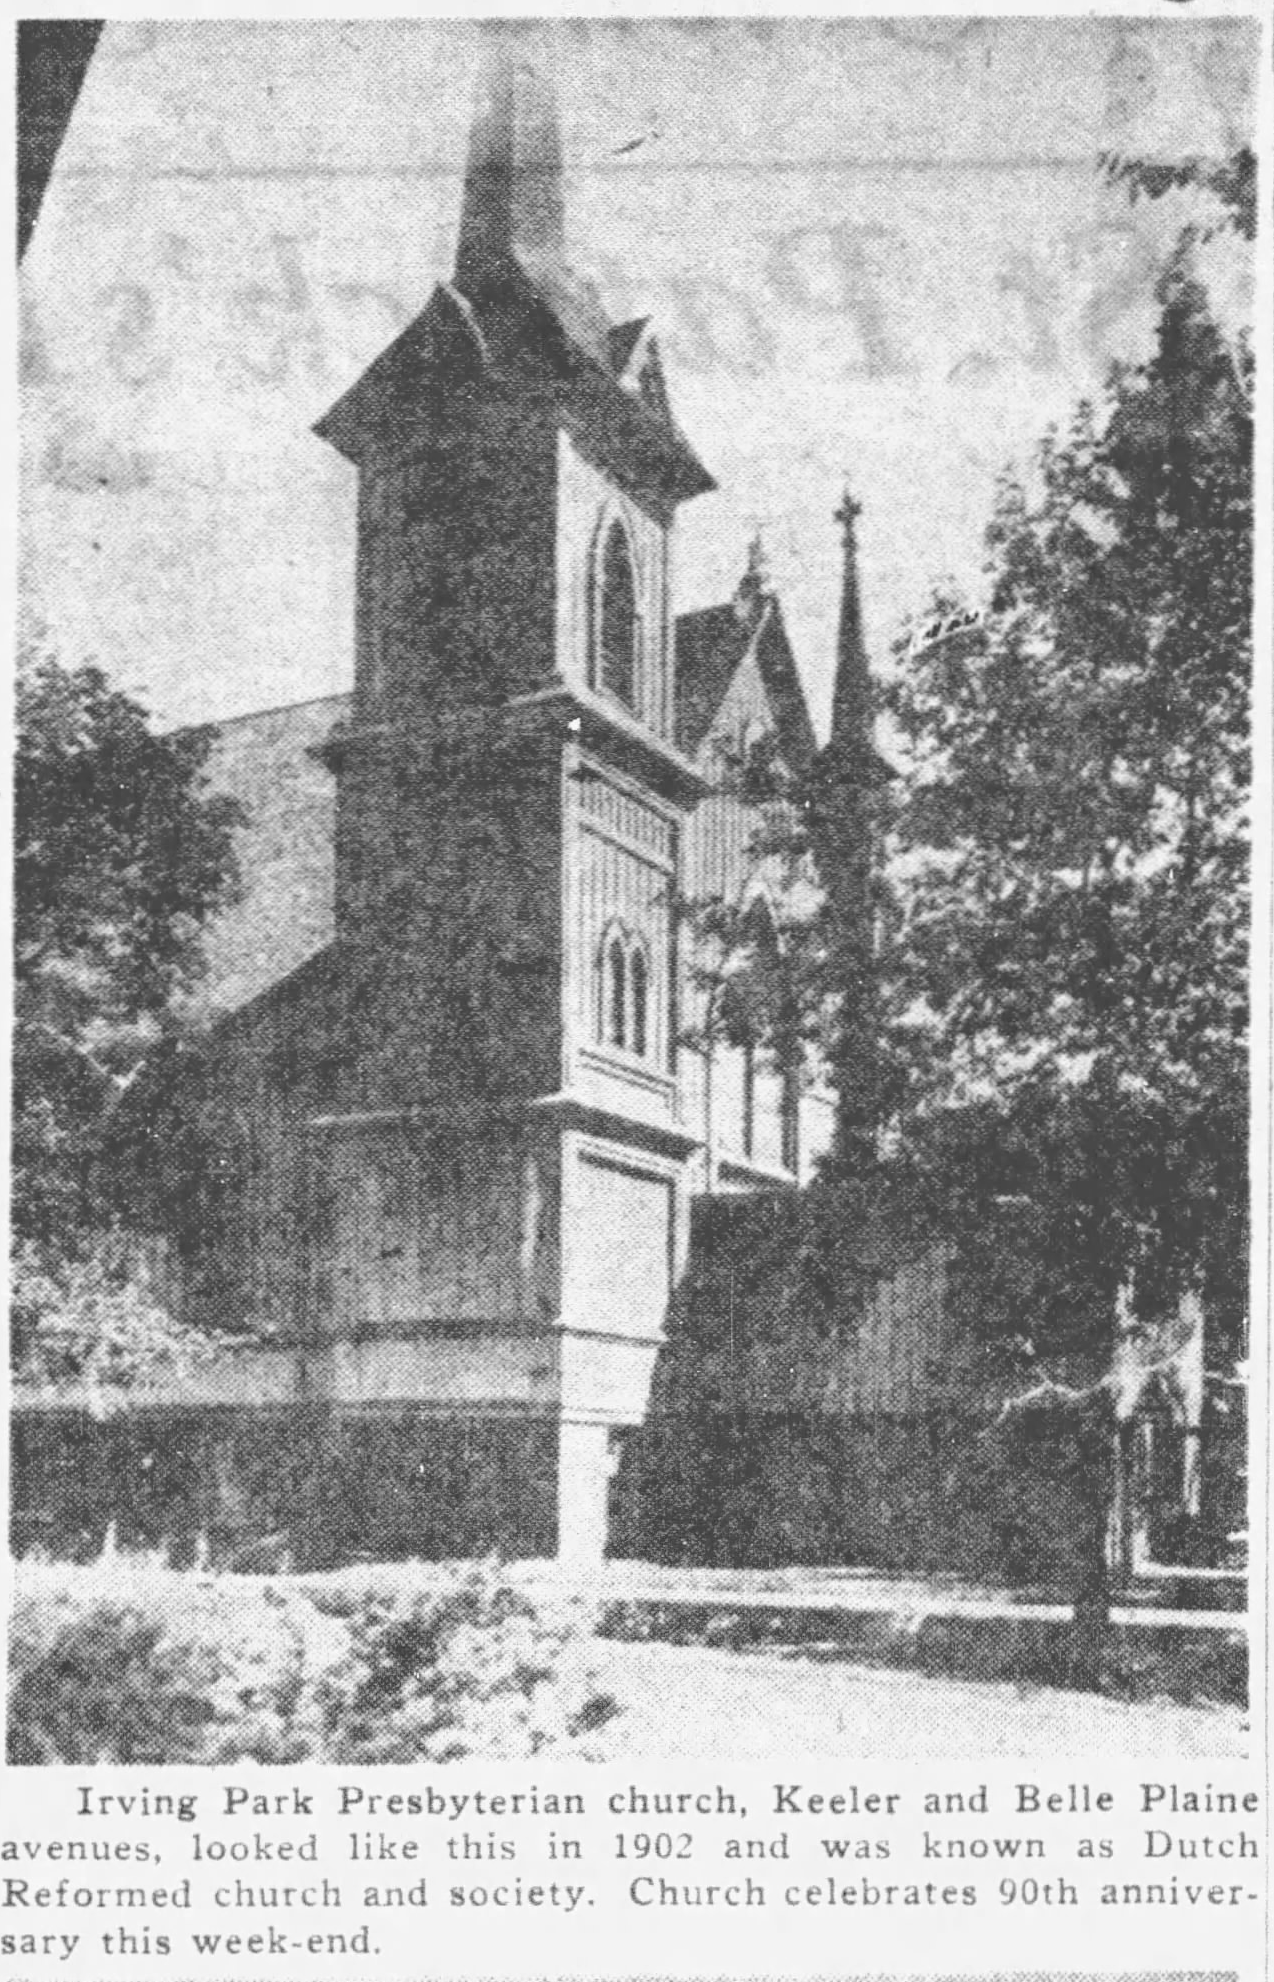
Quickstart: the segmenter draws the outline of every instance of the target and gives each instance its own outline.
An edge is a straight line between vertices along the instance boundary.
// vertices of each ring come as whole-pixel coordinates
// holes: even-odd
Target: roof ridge
[[[163,733],[173,737],[201,730],[224,731],[233,725],[316,706],[324,703],[348,700],[353,692],[352,684],[348,688],[317,696],[308,696],[292,702],[283,702],[240,711],[233,715],[222,717],[211,717],[196,721],[182,723]]]

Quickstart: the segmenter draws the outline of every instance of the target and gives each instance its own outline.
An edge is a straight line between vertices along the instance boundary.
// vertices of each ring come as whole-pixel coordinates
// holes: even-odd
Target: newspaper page
[[[1245,0],[1039,6],[318,16],[75,17],[46,7],[13,24],[18,292],[14,403],[11,1098],[6,1757],[0,1776],[0,1977],[17,1982],[412,1982],[437,1977],[1260,1977],[1268,1956],[1264,1559],[1268,1198],[1270,19]]]

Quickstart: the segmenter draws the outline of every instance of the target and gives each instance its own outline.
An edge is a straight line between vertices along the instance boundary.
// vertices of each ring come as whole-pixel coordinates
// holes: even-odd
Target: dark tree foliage
[[[1109,1379],[1122,1309],[1153,1336],[1188,1291],[1202,1297],[1216,1361],[1239,1349],[1246,1259],[1247,794],[1252,558],[1252,364],[1215,323],[1184,243],[1161,279],[1155,351],[1144,365],[1115,369],[1100,407],[1082,406],[1068,434],[1040,447],[1037,494],[1006,482],[988,534],[986,610],[974,619],[949,598],[937,601],[935,619],[964,618],[954,633],[904,642],[890,708],[913,759],[894,829],[904,908],[889,962],[891,1029],[909,1068],[899,1141],[964,1259],[971,1317],[1030,1366],[1077,1382]]]
[[[1249,348],[1222,332],[1195,268],[1194,245],[1210,228],[1185,228],[1159,284],[1155,348],[1144,364],[1113,368],[1102,400],[1040,446],[1032,491],[1006,480],[989,530],[983,609],[943,596],[900,648],[890,712],[912,758],[892,846],[899,904],[886,967],[889,1049],[906,1074],[895,1145],[929,1229],[950,1247],[965,1339],[984,1344],[984,1372],[1010,1409],[1030,1400],[1068,1410],[1081,1451],[1088,1503],[1076,1512],[1085,1566],[1075,1598],[1080,1658],[1100,1660],[1109,1608],[1108,1534],[1116,1480],[1115,1431],[1181,1342],[1183,1320],[1201,1308],[1208,1366],[1227,1375],[1246,1350],[1249,698],[1251,669],[1253,366]],[[1252,172],[1241,156],[1225,169],[1107,167],[1150,198],[1187,186],[1220,199],[1224,227],[1251,238]]]
[[[117,1130],[130,1096],[178,1025],[173,1006],[202,970],[202,929],[237,885],[233,830],[241,815],[234,801],[205,792],[202,775],[211,740],[206,731],[157,736],[144,709],[92,667],[67,670],[47,655],[33,654],[20,667],[16,699],[14,917],[15,975],[13,1222],[15,1241],[33,1243],[50,1259],[75,1256],[114,1221],[131,1222],[124,1181],[130,1170]]]
[[[1203,193],[1212,197],[1221,207],[1220,219],[1191,226],[1195,235],[1209,236],[1220,228],[1229,228],[1249,242],[1255,240],[1257,225],[1257,185],[1256,154],[1246,145],[1222,160],[1191,157],[1175,161],[1151,161],[1110,153],[1102,154],[1101,166],[1108,183],[1125,185],[1133,202],[1142,197],[1155,201],[1173,192]]]

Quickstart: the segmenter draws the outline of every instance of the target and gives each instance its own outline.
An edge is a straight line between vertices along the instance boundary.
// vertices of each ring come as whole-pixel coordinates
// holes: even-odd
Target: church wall
[[[731,904],[737,903],[755,875],[756,865],[750,851],[760,822],[734,794],[715,791],[702,800],[693,813],[687,833],[685,889],[691,901],[722,900]]]
[[[773,1171],[786,1170],[783,1121],[784,1103],[784,1080],[771,1063],[767,1054],[759,1052],[756,1057],[753,1085],[752,1159],[761,1167]]]
[[[902,1256],[853,1302],[809,1265],[813,1251],[826,1242],[827,1205],[796,1191],[699,1199],[687,1268],[673,1305],[645,1422],[624,1435],[612,1496],[611,1553],[655,1561],[759,1566],[825,1562],[919,1571],[946,1569],[993,1581],[1073,1580],[1079,1530],[1073,1518],[1079,1456],[1064,1422],[1048,1411],[1026,1429],[1015,1422],[997,1428],[946,1395],[934,1372],[947,1347],[941,1255]]]
[[[484,710],[547,685],[555,665],[555,592],[556,423],[532,393],[515,401],[501,391],[465,391],[452,407],[441,403],[432,439],[401,456],[369,459],[360,471],[356,632],[358,667],[352,716],[354,733],[384,724],[384,733],[347,753],[339,773],[337,809],[337,920],[344,935],[383,893],[386,876],[401,865],[403,821],[422,826],[414,803],[424,768],[408,761],[437,732],[465,731]]]
[[[499,1116],[507,1126],[520,1103],[558,1087],[561,1065],[562,871],[562,746],[552,735],[476,715],[471,723],[377,758],[385,782],[375,800],[386,815],[375,893],[347,926],[348,972],[358,988],[347,1018],[352,1106],[414,1109],[434,1127],[473,1137]]]
[[[686,1117],[711,1143],[715,1162],[726,1161],[740,1171],[747,1165],[774,1176],[788,1171],[784,1122],[785,1082],[764,1047],[754,1052],[750,1079],[745,1050],[718,1035],[707,1039],[713,990],[708,986],[688,984],[685,994],[686,1027],[695,1044],[686,1055]],[[686,891],[691,900],[706,901],[716,898],[737,902],[761,876],[749,849],[760,824],[757,816],[732,796],[717,795],[703,802],[689,831],[691,872]],[[810,1175],[807,1154],[825,1146],[803,1087],[797,1148],[800,1175]]]
[[[777,728],[760,670],[754,643],[737,669],[697,755],[698,768],[718,786],[696,808],[687,826],[685,895],[692,904],[719,900],[736,909],[757,892],[781,903],[787,881],[779,856],[759,856],[756,845],[765,825],[760,809],[744,803],[735,791],[721,788],[751,745]],[[703,1039],[710,1026],[711,986],[688,984],[684,995],[685,1027],[699,1046],[686,1056],[686,1116],[712,1145],[701,1183],[738,1190],[792,1172],[785,1158],[791,1151],[785,1129],[785,1081],[764,1049],[755,1052],[750,1080],[744,1049],[719,1037]],[[816,1157],[827,1148],[830,1136],[824,1110],[805,1080],[801,1083],[796,1175],[808,1182]]]
[[[182,1286],[181,1307],[191,1321],[234,1333],[246,1330],[287,1342],[303,1337],[310,1327],[316,1298],[323,1292],[315,1279],[313,1233],[323,1208],[313,1146],[306,1128],[315,1061],[323,1058],[323,1033],[315,1024],[317,1000],[304,996],[263,1000],[251,1015],[213,1033],[207,1055],[214,1077],[208,1117],[209,1148],[218,1182],[211,1210],[201,1208],[193,1225],[175,1230]]]
[[[439,1153],[415,1146],[410,1131],[335,1129],[327,1137],[328,1183],[335,1213],[330,1230],[332,1300],[324,1325],[330,1333],[408,1334],[434,1321],[454,1319],[520,1320],[535,1311],[530,1263],[524,1258],[524,1168],[518,1149],[465,1146]]]
[[[445,495],[448,529],[459,532],[459,545],[452,541],[452,556],[469,554],[478,616],[472,639],[482,656],[493,660],[500,697],[532,692],[549,684],[557,666],[556,630],[558,471],[556,418],[551,405],[528,394],[514,401],[494,394],[483,402],[476,424],[471,490],[473,506],[462,523],[455,522],[451,493]]]
[[[932,1399],[936,1374],[951,1343],[951,1327],[947,1304],[947,1275],[944,1257],[936,1249],[917,1260],[905,1262],[894,1273],[881,1280],[866,1307],[852,1352],[838,1358],[833,1368],[826,1403],[848,1416],[878,1412],[899,1417],[925,1409]]]
[[[563,1311],[568,1325],[601,1335],[621,1335],[660,1340],[673,1285],[681,1235],[676,1168],[649,1155],[591,1137],[572,1135],[568,1140],[565,1175],[565,1239],[563,1259]]]
[[[100,1554],[111,1524],[120,1550],[165,1549],[179,1568],[198,1558],[243,1569],[322,1569],[352,1562],[499,1556],[509,1559],[548,1557],[556,1551],[560,1429],[548,1414],[520,1419],[431,1414],[407,1403],[371,1410],[310,1403],[284,1409],[141,1409],[101,1422],[78,1410],[15,1413],[12,1440],[11,1545],[18,1555],[38,1547],[58,1558],[93,1560]]]
[[[239,1080],[260,1079],[256,1107],[243,1111],[252,1124],[251,1154],[230,1194],[225,1235],[208,1263],[197,1304],[221,1325],[282,1333],[287,1339],[400,1337],[463,1321],[536,1325],[557,1311],[559,1192],[555,1150],[492,1131],[435,1147],[402,1128],[359,1122],[359,1112],[323,1114],[330,1101],[305,1080],[286,1102],[268,1099],[259,1050],[239,1069]]]
[[[446,708],[481,707],[543,685],[553,670],[557,477],[556,423],[549,405],[532,392],[514,394],[497,384],[481,391],[464,388],[440,400],[428,441],[414,440],[403,455],[372,457],[361,468],[357,636],[362,676],[356,690],[356,716],[370,718],[380,713],[426,721]]]

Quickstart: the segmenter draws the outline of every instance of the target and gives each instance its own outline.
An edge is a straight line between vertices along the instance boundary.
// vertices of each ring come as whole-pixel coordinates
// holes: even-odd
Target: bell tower
[[[670,546],[678,505],[714,485],[673,419],[656,341],[647,322],[614,325],[569,258],[559,124],[550,84],[507,47],[486,64],[477,87],[454,277],[316,426],[358,473],[356,680],[349,716],[324,748],[337,782],[337,941],[344,992],[340,1070],[317,1121],[329,1240],[312,1327],[338,1399],[410,1402],[435,1421],[430,1437],[461,1434],[477,1494],[491,1482],[489,1523],[474,1545],[507,1550],[531,1497],[544,1512],[528,1550],[594,1557],[604,1548],[610,1430],[641,1420],[667,1305],[685,1256],[690,1132],[683,1119],[678,1043],[676,902],[686,819],[703,785],[675,745]]]

